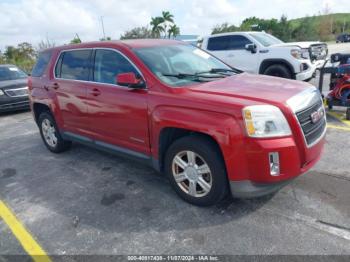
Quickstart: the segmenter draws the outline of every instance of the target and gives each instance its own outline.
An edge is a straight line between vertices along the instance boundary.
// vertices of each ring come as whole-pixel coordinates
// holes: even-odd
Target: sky
[[[123,32],[134,27],[148,25],[151,17],[160,15],[163,10],[170,11],[174,16],[176,24],[181,28],[181,34],[207,35],[211,33],[211,29],[216,25],[226,22],[239,25],[243,19],[252,16],[263,18],[280,18],[282,14],[287,15],[288,19],[296,18],[320,13],[328,5],[332,13],[350,13],[349,0],[246,0],[113,0],[0,0],[0,50],[4,50],[5,46],[16,45],[21,42],[30,42],[36,47],[41,40],[48,39],[58,45],[68,43],[77,33],[83,42],[97,40],[103,36],[101,24],[101,17],[103,17],[106,35],[118,40]]]

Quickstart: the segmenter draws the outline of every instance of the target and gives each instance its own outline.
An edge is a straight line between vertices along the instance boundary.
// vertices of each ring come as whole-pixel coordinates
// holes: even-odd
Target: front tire
[[[46,112],[40,114],[38,121],[41,136],[45,145],[51,152],[55,153],[59,153],[63,152],[67,150],[71,147],[71,141],[64,140],[59,132],[59,130],[55,121],[53,117],[50,113]]]
[[[284,65],[279,64],[275,64],[266,68],[263,74],[266,75],[278,77],[289,79],[292,79],[292,74],[290,70]]]
[[[188,136],[177,140],[168,148],[165,158],[165,172],[173,188],[180,197],[189,203],[200,206],[210,206],[216,204],[226,196],[228,192],[228,183],[225,165],[220,152],[216,144],[212,141],[206,138],[198,136]]]

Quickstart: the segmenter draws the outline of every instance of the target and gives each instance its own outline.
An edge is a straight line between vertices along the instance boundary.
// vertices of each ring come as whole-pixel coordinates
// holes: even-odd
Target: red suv
[[[29,86],[32,111],[44,142],[50,151],[57,153],[67,150],[73,140],[106,151],[135,158],[145,162],[167,175],[174,189],[184,200],[197,205],[211,205],[222,199],[230,191],[234,197],[256,197],[275,192],[296,177],[310,169],[319,159],[323,148],[326,129],[325,113],[320,94],[316,88],[307,83],[265,76],[250,75],[234,69],[202,50],[182,42],[166,40],[132,40],[128,41],[97,42],[51,48],[41,53],[35,68],[36,74],[29,79]]]

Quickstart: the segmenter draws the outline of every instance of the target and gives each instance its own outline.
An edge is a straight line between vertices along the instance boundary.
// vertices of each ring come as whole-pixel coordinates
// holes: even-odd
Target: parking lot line
[[[36,262],[51,262],[51,260],[46,253],[34,239],[31,235],[25,228],[22,224],[16,217],[12,211],[8,208],[4,202],[0,200],[0,218],[2,218],[7,225],[20,243],[24,249],[32,258]]]
[[[342,126],[332,125],[328,124],[327,127],[330,128],[341,130],[348,131],[350,132],[350,127],[346,127]]]
[[[346,125],[350,127],[350,121],[345,119],[344,113],[343,113],[328,111],[327,113],[333,117],[340,121]]]

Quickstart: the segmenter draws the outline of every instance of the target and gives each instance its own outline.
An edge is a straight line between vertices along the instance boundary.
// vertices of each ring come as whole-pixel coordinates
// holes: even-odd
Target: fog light
[[[271,176],[279,176],[280,174],[280,169],[279,156],[278,152],[272,152],[268,154],[270,155],[269,156],[270,172]]]

